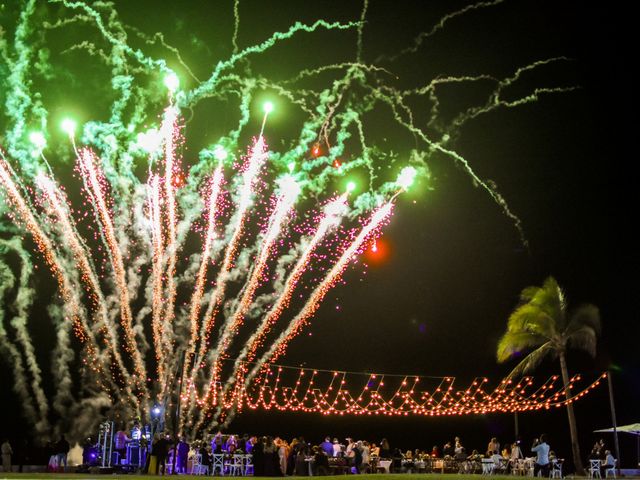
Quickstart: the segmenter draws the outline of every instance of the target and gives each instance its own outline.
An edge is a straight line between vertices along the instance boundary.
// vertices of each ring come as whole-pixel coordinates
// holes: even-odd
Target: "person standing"
[[[252,451],[253,462],[254,468],[254,476],[259,477],[264,476],[265,472],[265,466],[264,437],[260,437],[253,446]]]
[[[492,437],[488,445],[486,454],[489,458],[490,457],[495,454],[500,454],[500,443],[498,442],[496,437]]]
[[[63,434],[60,438],[56,445],[56,453],[58,460],[57,464],[60,471],[64,472],[63,468],[67,466],[67,459],[68,453],[70,449],[70,445]]]
[[[546,442],[546,434],[541,434],[539,439],[535,439],[534,444],[531,451],[536,454],[536,460],[534,466],[534,477],[538,475],[538,472],[541,472],[543,477],[549,477],[549,456],[550,446]]]
[[[171,445],[168,439],[162,434],[158,440],[152,448],[152,450],[156,456],[157,460],[156,470],[156,474],[165,475],[166,467],[166,462]]]
[[[369,443],[367,441],[363,441],[361,450],[362,452],[362,465],[361,470],[365,473],[369,473],[369,471],[371,460],[371,456]]]
[[[390,445],[387,439],[385,438],[384,437],[381,441],[379,449],[379,457],[382,459],[386,459],[391,458],[391,450]]]
[[[329,436],[327,436],[323,442],[319,445],[321,449],[325,452],[328,457],[330,457],[334,456],[333,445]]]
[[[278,442],[276,443],[279,462],[280,469],[284,477],[287,473],[287,462],[289,451],[289,447],[285,439],[278,439]]]
[[[177,456],[176,459],[176,472],[186,474],[187,470],[188,456],[190,448],[189,444],[186,441],[185,437],[181,437],[176,447]]]
[[[124,423],[121,423],[119,428],[114,437],[114,450],[118,453],[119,457],[118,463],[121,463],[123,459],[126,459],[126,448],[127,442],[132,439],[126,434]]]
[[[363,459],[362,448],[362,441],[357,441],[352,448],[354,464],[354,469],[355,473],[360,474],[362,470]]]
[[[13,451],[8,439],[4,439],[4,440],[0,448],[1,453],[2,457],[3,472],[12,472],[11,456],[13,455]]]

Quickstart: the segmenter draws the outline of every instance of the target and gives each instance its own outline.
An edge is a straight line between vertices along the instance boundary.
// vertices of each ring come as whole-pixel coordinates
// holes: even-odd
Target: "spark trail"
[[[208,48],[205,41],[191,40],[203,65],[187,65],[184,46],[170,45],[161,31],[150,35],[138,25],[126,25],[110,2],[65,1],[9,3],[0,22],[0,99],[4,106],[0,123],[0,298],[13,297],[15,315],[0,314],[0,345],[12,367],[15,390],[39,433],[67,427],[77,432],[94,428],[106,409],[116,420],[147,415],[152,398],[172,407],[182,400],[181,427],[192,435],[234,418],[227,407],[233,390],[250,384],[264,364],[285,355],[288,345],[319,310],[323,300],[370,241],[375,240],[414,177],[423,185],[429,181],[429,161],[436,153],[459,167],[476,187],[483,188],[521,233],[520,221],[490,180],[481,178],[454,145],[466,125],[491,112],[535,102],[543,95],[570,94],[576,85],[531,82],[530,75],[571,64],[562,55],[511,67],[512,75],[502,78],[494,72],[443,74],[401,90],[395,84],[398,63],[450,28],[458,17],[501,6],[502,0],[474,3],[443,16],[398,55],[378,53],[366,43],[365,27],[374,5],[364,0],[361,11],[348,21],[295,22],[248,46],[240,41],[240,1],[233,0],[227,13],[233,28],[229,50]],[[276,65],[296,38],[316,35],[354,42],[348,58],[336,52],[335,63],[316,65],[311,54],[291,67],[288,79],[273,75],[252,61],[260,56]],[[46,303],[41,320],[56,331],[53,350],[41,353],[29,332],[28,311]],[[441,88],[470,88],[477,101],[445,119]],[[71,118],[62,122],[66,137],[57,132],[58,112],[66,111],[65,102],[74,97],[85,103],[81,128]],[[49,270],[58,292],[50,299],[34,289],[34,278]],[[42,353],[55,356],[50,369],[58,388],[52,392],[42,385],[45,368],[36,362]],[[178,399],[173,389],[180,379],[175,367],[185,358],[183,399]],[[379,58],[385,65],[364,63],[367,58]],[[36,245],[31,261],[23,252]],[[264,100],[264,115],[254,112]],[[418,120],[425,110],[431,113],[426,121]],[[249,372],[245,362],[257,362]]]

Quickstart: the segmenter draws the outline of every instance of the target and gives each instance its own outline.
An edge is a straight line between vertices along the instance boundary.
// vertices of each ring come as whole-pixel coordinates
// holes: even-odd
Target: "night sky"
[[[636,156],[630,145],[636,130],[635,95],[629,94],[631,49],[624,12],[611,4],[598,8],[576,1],[510,1],[468,13],[450,21],[415,52],[391,61],[384,58],[410,46],[420,32],[428,31],[444,15],[463,7],[467,2],[369,1],[363,40],[363,60],[383,66],[397,77],[390,82],[399,89],[423,84],[437,75],[510,75],[518,67],[540,59],[563,56],[573,59],[526,75],[506,96],[516,98],[536,87],[580,86],[576,91],[540,95],[539,101],[512,109],[499,109],[465,124],[454,144],[482,179],[492,179],[514,213],[520,217],[529,247],[523,246],[514,225],[484,191],[446,157],[432,158],[430,188],[400,200],[391,223],[383,231],[380,256],[365,258],[368,268],[350,268],[343,284],[332,291],[305,332],[292,342],[283,364],[352,371],[455,376],[464,381],[480,375],[499,380],[514,364],[496,365],[495,346],[523,287],[540,284],[549,274],[556,277],[574,306],[587,301],[601,308],[603,331],[595,361],[580,352],[569,355],[569,368],[592,376],[612,368],[619,425],[638,421],[637,408],[640,397],[635,249],[632,245],[636,198],[632,183]],[[311,441],[320,441],[326,434],[378,440],[386,436],[394,447],[430,448],[460,434],[467,449],[482,449],[494,434],[504,442],[513,440],[513,419],[511,415],[462,418],[361,419],[258,413],[239,417],[230,430],[294,436],[301,434]],[[232,3],[135,1],[115,3],[123,21],[146,32],[161,31],[199,78],[207,76],[218,59],[230,55],[233,20]],[[254,44],[298,20],[359,20],[362,2],[276,2],[240,1],[239,48]],[[251,57],[251,68],[283,80],[305,67],[355,59],[357,34],[353,31],[300,35],[264,55]],[[565,411],[520,416],[520,431],[526,444],[545,429],[551,434],[551,443],[560,456],[571,456]],[[595,439],[590,430],[611,426],[606,388],[602,387],[576,406],[583,457]],[[192,126],[187,126],[188,147],[196,150],[211,128],[228,129],[235,121],[231,111],[215,118],[196,109]],[[473,89],[444,91],[441,115],[450,117],[483,92]],[[79,110],[91,117],[86,90],[73,97]],[[635,456],[633,441],[621,436],[623,451],[623,464]],[[269,136],[273,146],[287,126],[275,124]],[[549,361],[540,368],[539,377],[556,372],[558,367]],[[400,144],[390,135],[389,146],[400,151],[414,146]],[[1,400],[16,409],[15,400],[5,391]],[[373,125],[371,130],[384,135],[385,125]],[[8,428],[17,431],[16,416]],[[86,81],[97,81],[87,72]]]

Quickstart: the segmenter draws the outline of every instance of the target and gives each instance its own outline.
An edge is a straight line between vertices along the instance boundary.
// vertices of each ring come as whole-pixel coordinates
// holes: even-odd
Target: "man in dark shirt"
[[[316,476],[323,476],[328,475],[329,471],[329,466],[328,457],[326,453],[322,448],[318,448],[314,447],[315,450],[314,455],[314,468]]]
[[[164,435],[152,446],[152,452],[157,458],[156,474],[160,474],[160,470],[162,472],[161,475],[165,475],[166,465],[166,461],[170,447],[170,443],[168,439]]]
[[[67,465],[67,456],[70,449],[70,445],[63,434],[60,439],[56,444],[56,452],[58,459],[58,465],[61,470],[64,463],[64,467],[68,466]]]
[[[451,444],[451,442],[447,442],[444,446],[442,452],[444,457],[448,456],[453,457],[455,453],[455,451]]]

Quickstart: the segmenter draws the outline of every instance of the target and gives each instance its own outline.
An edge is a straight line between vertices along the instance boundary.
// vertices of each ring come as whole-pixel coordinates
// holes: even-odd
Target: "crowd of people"
[[[279,437],[224,434],[218,432],[209,439],[189,442],[183,437],[175,440],[166,434],[156,432],[146,450],[146,463],[138,469],[144,472],[159,474],[167,473],[169,465],[176,473],[191,473],[195,463],[212,470],[214,454],[250,454],[253,476],[309,475],[310,471],[315,475],[325,475],[336,469],[354,474],[373,472],[384,462],[386,471],[399,472],[414,472],[425,469],[425,465],[433,465],[436,460],[450,461],[460,466],[460,472],[471,472],[470,465],[477,465],[484,459],[490,458],[498,465],[503,465],[505,474],[521,459],[533,456],[534,475],[548,476],[550,467],[557,457],[550,447],[544,434],[535,439],[531,448],[525,448],[520,440],[502,446],[496,437],[491,438],[484,450],[474,449],[468,452],[459,436],[447,442],[441,447],[434,445],[431,450],[401,450],[391,446],[388,440],[384,438],[378,443],[346,437],[343,441],[327,436],[323,441],[316,444],[309,443],[302,437],[296,437],[289,442]],[[70,443],[62,436],[58,441],[49,443],[49,454],[62,466],[66,466]],[[600,460],[603,470],[616,464],[614,458],[601,440],[594,445],[589,458]],[[134,429],[130,437],[122,428],[113,437],[113,449],[124,459],[126,445],[136,434]],[[3,471],[10,471],[13,450],[8,440],[1,444]]]
[[[327,437],[321,442],[315,445],[308,442],[302,437],[296,437],[289,442],[281,437],[224,435],[219,431],[210,441],[198,440],[189,445],[183,437],[178,441],[175,450],[168,437],[156,437],[151,449],[151,465],[155,465],[153,473],[164,473],[166,461],[175,462],[177,473],[189,473],[194,463],[194,457],[198,457],[197,463],[211,471],[213,466],[213,456],[217,454],[250,454],[252,458],[253,476],[308,475],[311,468],[314,475],[326,475],[334,468],[356,474],[361,473],[375,472],[381,460],[388,460],[388,471],[401,472],[418,471],[425,463],[440,459],[456,462],[462,472],[472,472],[471,466],[485,457],[505,466],[505,474],[520,459],[525,457],[520,441],[507,444],[502,448],[496,437],[492,438],[484,451],[472,450],[469,454],[458,436],[451,442],[446,442],[442,447],[434,446],[430,451],[417,449],[402,451],[398,448],[392,448],[388,440],[383,438],[379,443],[347,438],[342,442],[335,438]],[[534,472],[548,477],[550,465],[556,460],[555,454],[548,445],[545,435],[541,435],[526,452],[534,457]],[[172,456],[177,451],[175,461]]]

